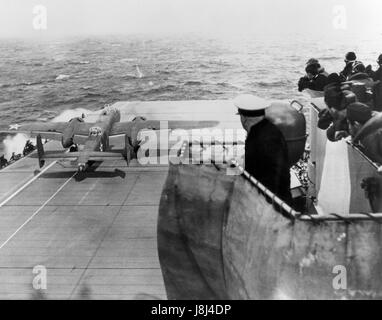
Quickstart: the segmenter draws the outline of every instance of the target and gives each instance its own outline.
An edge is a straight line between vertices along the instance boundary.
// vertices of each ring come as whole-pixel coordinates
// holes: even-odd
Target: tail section
[[[36,140],[37,146],[37,150],[39,166],[41,169],[44,166],[45,162],[44,158],[44,154],[45,154],[43,146],[42,141],[41,135],[37,135]]]

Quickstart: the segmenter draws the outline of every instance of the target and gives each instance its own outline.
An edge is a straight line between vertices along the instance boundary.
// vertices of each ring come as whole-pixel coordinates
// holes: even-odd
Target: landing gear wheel
[[[78,150],[78,146],[76,145],[72,145],[69,150],[69,152],[77,152]]]

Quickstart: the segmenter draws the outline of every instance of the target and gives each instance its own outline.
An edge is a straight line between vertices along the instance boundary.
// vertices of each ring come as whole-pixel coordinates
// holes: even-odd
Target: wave
[[[124,59],[120,59],[119,62],[134,62],[138,60],[137,58],[122,58]]]
[[[147,91],[148,94],[152,94],[163,93],[173,92],[177,90],[178,88],[177,86],[173,85],[164,85],[166,86],[156,87],[158,88],[153,88]]]
[[[70,75],[62,74],[61,74],[57,76],[55,80],[58,81],[66,80],[70,78]]]
[[[329,56],[327,57],[321,57],[317,60],[322,61],[320,60],[326,61],[337,60],[341,61],[342,60],[341,57],[335,56]]]
[[[268,88],[269,87],[273,87],[286,86],[291,84],[290,81],[284,80],[277,80],[279,81],[274,81],[268,82],[264,81],[256,82],[254,84],[260,87],[264,87]]]
[[[230,83],[226,82],[219,82],[215,85],[225,88],[237,89],[238,87]]]
[[[25,64],[26,66],[37,67],[41,67],[45,65],[44,63],[36,62],[34,63],[29,63]]]
[[[45,83],[42,81],[39,81],[35,82],[22,82],[16,85],[17,86],[32,86],[41,84]]]
[[[0,88],[18,87],[23,86],[30,86],[39,85],[45,83],[42,81],[37,81],[33,82],[23,81],[23,82],[12,84],[8,83],[2,84],[0,84]]]
[[[169,75],[174,73],[172,71],[162,70],[157,70],[154,72],[160,74],[165,75]]]
[[[144,76],[140,69],[138,65],[136,65],[136,69],[137,77],[139,78],[143,78]]]
[[[195,80],[191,80],[186,82],[183,84],[186,86],[188,86],[203,85],[203,82],[201,81]]]
[[[85,98],[90,97],[94,98],[95,97],[102,97],[103,95],[99,93],[94,93],[90,92],[88,93],[84,96]]]
[[[86,60],[84,61],[69,61],[68,64],[71,65],[85,65],[90,64],[90,61]]]
[[[120,78],[125,79],[136,79],[140,78],[136,75],[132,74],[128,74],[124,75]]]

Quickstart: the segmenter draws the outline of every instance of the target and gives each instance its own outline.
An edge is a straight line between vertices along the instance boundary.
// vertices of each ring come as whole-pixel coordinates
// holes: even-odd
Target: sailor
[[[319,115],[318,127],[324,130],[327,130],[327,139],[333,142],[341,140],[349,135],[349,131],[347,117],[347,107],[352,103],[357,102],[357,96],[350,90],[350,86],[342,84],[337,81],[333,81],[325,87],[325,93],[324,100],[328,108],[320,112]],[[333,75],[334,80],[337,78]]]
[[[269,102],[263,99],[250,95],[246,94],[238,96],[234,101],[234,104],[238,109],[242,125],[247,132],[247,137],[245,143],[245,170],[253,176],[267,188],[287,203],[291,204],[290,181],[290,174],[288,162],[288,150],[286,141],[281,131],[265,117],[265,109],[270,106]]]
[[[34,147],[31,141],[29,140],[27,140],[23,150],[23,154],[24,156],[34,150]]]
[[[362,66],[364,67],[363,63],[357,60],[356,54],[353,52],[348,52],[345,57],[345,61],[344,59],[345,65],[344,70],[340,72],[340,75],[343,81],[345,81],[349,80],[349,76],[350,77],[358,72],[363,69]]]
[[[363,103],[359,102],[357,102],[350,104],[347,108],[347,119],[349,123],[349,127],[351,136],[355,137],[360,128],[369,120],[372,118],[374,112],[372,110],[369,106]]]
[[[318,59],[314,58],[310,58],[306,63],[306,66],[308,66],[312,64],[319,64],[320,66],[319,70],[317,71],[327,77],[328,76],[329,76],[328,72],[326,72],[325,68],[323,68],[320,64]]]
[[[380,112],[372,111],[372,109],[366,105],[361,103],[354,103],[348,106],[347,115],[349,121],[349,125],[353,139],[353,143],[358,144],[361,148],[365,155],[369,157],[374,162],[376,162],[382,165],[382,128],[381,124],[382,115]]]
[[[15,152],[12,152],[12,154],[10,158],[9,162],[11,162],[16,160],[16,156]]]
[[[6,166],[7,166],[8,162],[3,154],[2,156],[1,154],[0,159],[0,168],[2,168]]]
[[[374,110],[378,111],[382,111],[382,53],[378,58],[377,62],[379,66],[378,70],[374,71],[372,69],[370,65],[366,68],[366,71],[369,75],[375,82],[373,90],[373,96]]]
[[[320,64],[318,63],[312,63],[308,65],[307,65],[305,70],[307,75],[301,78],[300,79],[298,83],[298,89],[300,92],[306,89],[309,89],[317,91],[323,91],[325,86],[327,85],[327,76],[320,72],[321,68]]]

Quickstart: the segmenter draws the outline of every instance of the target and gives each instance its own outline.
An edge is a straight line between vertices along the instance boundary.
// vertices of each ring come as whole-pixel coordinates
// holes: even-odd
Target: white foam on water
[[[143,78],[144,76],[139,67],[139,65],[136,65],[136,69],[137,77],[139,78]]]
[[[70,78],[70,75],[62,74],[61,74],[57,76],[55,80],[66,80]]]

